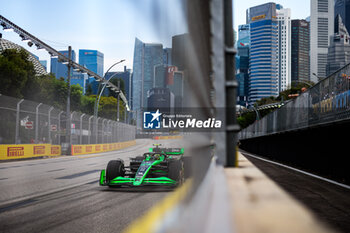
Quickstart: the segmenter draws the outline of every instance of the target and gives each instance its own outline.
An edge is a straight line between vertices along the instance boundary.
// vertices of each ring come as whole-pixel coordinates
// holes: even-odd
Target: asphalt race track
[[[302,203],[317,216],[320,220],[329,225],[339,232],[350,233],[350,190],[341,186],[324,181],[286,168],[257,159],[248,155],[250,153],[242,152],[252,163],[290,194]]]
[[[152,143],[161,143],[167,147],[181,147],[181,142],[174,140],[164,141],[160,140],[138,139],[136,145],[122,150],[98,154],[78,156],[63,156],[54,158],[8,162],[0,163],[0,232],[120,232],[136,218],[143,214],[171,191],[165,188],[139,187],[135,189],[129,188],[112,188],[98,186],[99,171],[105,168],[109,160],[121,158],[127,163],[129,158],[147,152]]]

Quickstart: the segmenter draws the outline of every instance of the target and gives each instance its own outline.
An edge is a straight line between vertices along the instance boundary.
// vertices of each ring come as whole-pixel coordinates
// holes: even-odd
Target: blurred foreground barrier
[[[192,197],[187,197],[189,186],[193,187],[193,183],[187,182],[183,186],[171,193],[161,202],[127,228],[125,232],[153,232],[190,233],[194,232],[209,233],[214,232],[227,233],[231,232],[238,233],[259,233],[263,232],[290,233],[300,232],[319,233],[330,233],[335,232],[321,222],[307,209],[300,203],[284,191],[244,157],[239,152],[239,167],[233,168],[225,168],[217,163],[215,157],[212,161],[207,171],[203,180],[196,190]],[[174,198],[180,196],[182,198]]]
[[[16,145],[12,144],[10,145],[6,144],[4,145],[0,145],[0,160],[20,159],[25,158],[30,158],[48,156],[57,156],[61,155],[61,146],[57,145],[43,144],[18,144]]]
[[[72,145],[71,150],[71,155],[77,155],[90,154],[104,152],[112,151],[121,149],[132,146],[136,144],[136,141],[134,140],[131,141],[121,142],[116,143],[100,144],[77,145]]]

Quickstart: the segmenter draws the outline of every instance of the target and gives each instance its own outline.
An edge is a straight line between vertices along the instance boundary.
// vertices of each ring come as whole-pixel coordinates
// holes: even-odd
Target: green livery
[[[103,186],[107,185],[111,187],[126,186],[160,185],[167,186],[176,186],[182,183],[184,178],[184,170],[183,158],[184,148],[159,148],[160,144],[155,144],[156,148],[150,148],[148,153],[144,153],[142,156],[138,156],[131,159],[129,166],[125,166],[124,161],[120,159],[116,160],[112,160],[108,163],[107,168],[101,171],[100,176],[99,184]]]

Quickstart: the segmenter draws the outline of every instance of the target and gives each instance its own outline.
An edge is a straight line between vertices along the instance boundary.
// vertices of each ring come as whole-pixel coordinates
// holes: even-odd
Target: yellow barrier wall
[[[105,152],[117,150],[132,146],[136,144],[136,142],[134,139],[133,141],[129,141],[116,143],[100,144],[96,144],[78,145],[72,145],[71,150],[71,154],[74,155],[92,154],[95,153]]]
[[[180,135],[175,135],[177,136],[155,136],[152,138],[156,140],[169,139],[181,139],[184,137]]]
[[[56,156],[61,155],[61,146],[57,145],[43,144],[21,144],[13,145],[3,144],[5,145],[0,145],[0,160],[18,159],[27,158],[37,157],[48,156]]]

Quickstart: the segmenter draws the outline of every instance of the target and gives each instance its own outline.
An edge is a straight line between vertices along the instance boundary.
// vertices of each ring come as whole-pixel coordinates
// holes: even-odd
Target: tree
[[[123,79],[119,78],[114,78],[111,80],[111,84],[112,83],[116,86],[118,86],[118,81],[120,81],[120,87],[121,91],[125,94],[125,83]],[[109,96],[113,96],[113,97],[117,98],[117,93],[116,93],[112,91],[110,91],[109,94]]]
[[[15,49],[6,49],[1,53],[0,58],[0,92],[5,95],[7,95],[19,98],[23,98],[23,93],[28,86],[30,86],[37,81],[35,77],[35,72],[33,64],[28,59],[28,53],[22,49],[19,52]]]

